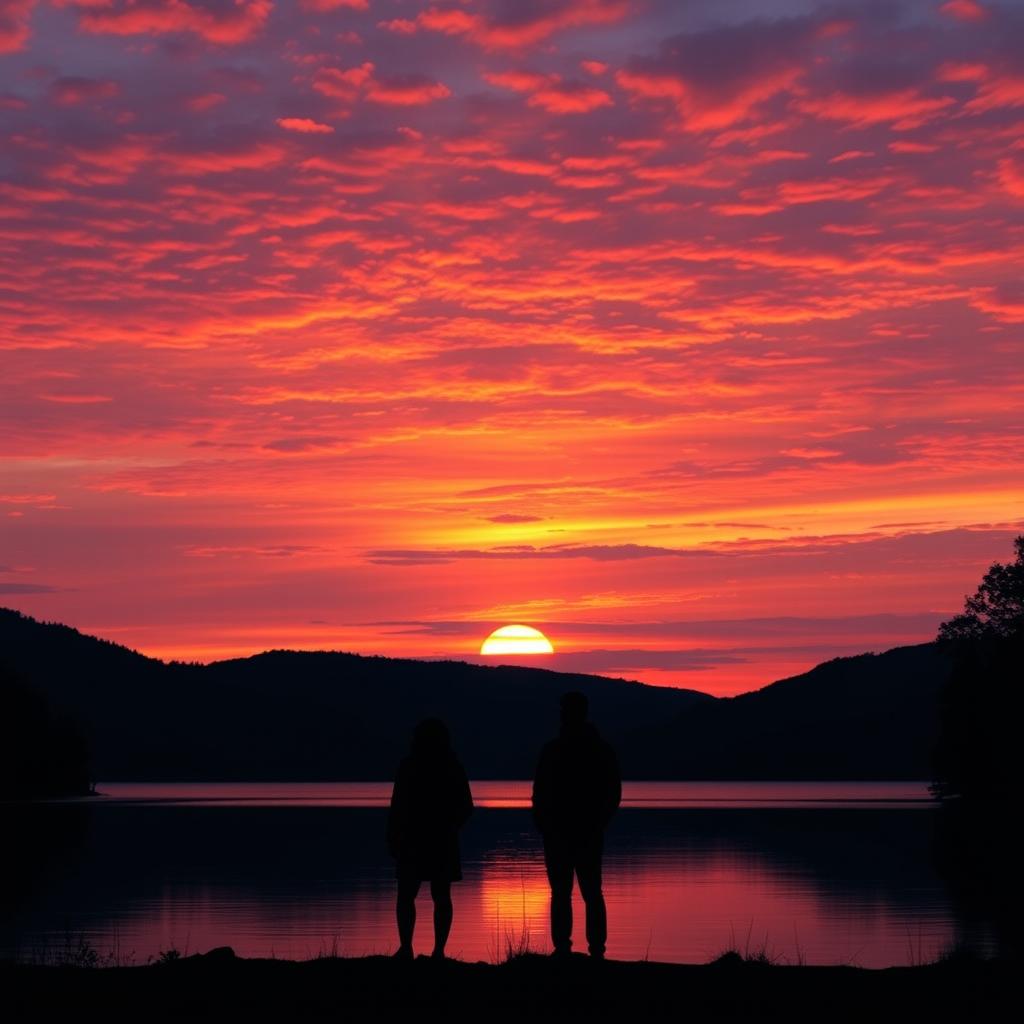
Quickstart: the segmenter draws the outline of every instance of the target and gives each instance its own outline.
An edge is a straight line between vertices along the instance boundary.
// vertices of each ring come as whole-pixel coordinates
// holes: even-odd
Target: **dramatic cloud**
[[[323,68],[316,72],[312,88],[328,97],[354,103],[360,97],[376,103],[397,106],[420,106],[446,97],[451,94],[447,86],[422,75],[411,75],[384,77],[375,77],[375,65],[371,62],[365,62],[360,66],[347,69]]]
[[[286,130],[300,133],[313,134],[330,134],[335,130],[332,126],[318,122],[308,118],[277,118],[278,125]]]
[[[532,0],[504,0],[476,5],[481,11],[452,6],[431,6],[419,14],[415,23],[420,27],[429,31],[464,37],[486,50],[521,49],[541,43],[554,33],[567,29],[618,22],[630,10],[626,0],[547,0],[543,3]]]
[[[432,657],[472,657],[493,627],[519,621],[545,628],[566,665],[728,694],[795,673],[831,656],[927,640],[1024,527],[1024,296],[1018,271],[1024,257],[1024,11],[1019,4],[974,2],[688,4],[555,0],[0,0],[0,560],[7,603],[166,656],[211,658],[291,645]]]
[[[57,105],[67,106],[114,97],[121,91],[115,81],[77,77],[64,77],[56,80],[51,88],[51,97]]]
[[[793,90],[808,68],[811,47],[820,27],[811,19],[760,22],[673,36],[661,43],[657,56],[634,58],[615,75],[619,84],[637,99],[667,103],[676,109],[683,127],[695,131],[727,127],[747,119],[758,106],[782,92]]]
[[[67,6],[77,10],[81,29],[87,33],[121,35],[192,33],[211,43],[238,44],[262,30],[274,6],[271,0],[57,0],[57,6]]]
[[[29,23],[32,10],[35,5],[35,0],[0,0],[0,54],[13,52],[21,49],[28,39],[30,31]]]
[[[528,104],[556,114],[583,113],[613,104],[613,100],[605,91],[577,82],[563,82],[558,74],[547,76],[516,72],[484,75],[492,84],[529,94]]]

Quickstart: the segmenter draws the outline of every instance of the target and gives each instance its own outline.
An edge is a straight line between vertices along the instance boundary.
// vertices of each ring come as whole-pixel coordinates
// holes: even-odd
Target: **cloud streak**
[[[1011,4],[817,4],[703,5],[566,0],[550,3],[164,0],[44,3],[0,2],[0,354],[1,562],[18,567],[18,607],[173,656],[219,656],[290,644],[429,656],[471,654],[489,629],[507,620],[566,625],[565,654],[589,651],[648,680],[735,693],[857,646],[923,640],[1009,545],[1024,518],[1021,342],[1024,174],[1023,12]],[[404,631],[367,622],[462,622],[466,632]]]

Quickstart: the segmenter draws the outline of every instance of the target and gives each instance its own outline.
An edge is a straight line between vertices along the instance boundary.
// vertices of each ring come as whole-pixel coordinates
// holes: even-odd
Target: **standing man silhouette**
[[[569,692],[561,698],[561,734],[543,746],[534,780],[532,796],[533,817],[543,837],[545,864],[551,890],[550,921],[555,957],[571,953],[573,877],[577,879],[586,910],[586,934],[590,956],[603,959],[607,935],[606,909],[602,889],[601,866],[605,831],[621,800],[621,781],[616,753],[587,719],[588,703],[585,693]]]

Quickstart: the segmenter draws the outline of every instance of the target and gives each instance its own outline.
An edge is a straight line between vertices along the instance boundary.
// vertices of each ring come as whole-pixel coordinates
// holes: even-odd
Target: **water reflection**
[[[139,961],[173,945],[194,952],[229,943],[240,955],[302,958],[333,951],[349,956],[395,949],[392,866],[383,845],[384,811],[377,790],[362,788],[343,806],[335,789],[290,800],[280,789],[217,790],[170,787],[145,797],[138,791],[96,803],[56,803],[4,810],[19,839],[0,894],[0,951],[26,957],[43,943],[60,946],[67,931]],[[906,783],[902,789],[876,791],[873,803],[860,791],[727,790],[718,806],[705,806],[710,791],[662,790],[655,801],[620,812],[608,835],[605,869],[610,958],[705,962],[731,944],[794,962],[890,965],[930,958],[959,937],[958,922],[929,858],[934,815]],[[448,952],[463,959],[493,960],[524,943],[547,952],[548,892],[539,842],[527,810],[513,806],[521,794],[507,789],[489,794],[500,805],[480,808],[463,833],[464,881],[453,886],[455,921]],[[573,909],[581,945],[583,908],[577,897]],[[478,802],[489,799],[480,783],[473,783]]]

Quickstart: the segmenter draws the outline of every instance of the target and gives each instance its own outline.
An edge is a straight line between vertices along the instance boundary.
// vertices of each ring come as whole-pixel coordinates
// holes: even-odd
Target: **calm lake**
[[[0,956],[37,959],[83,938],[102,953],[138,964],[172,946],[188,954],[230,944],[240,956],[308,957],[394,952],[393,866],[382,840],[391,783],[124,784],[98,782],[99,797],[4,807],[13,863],[0,884]],[[987,952],[991,940],[959,920],[944,884],[931,863],[935,808],[922,782],[818,783],[635,783],[625,783],[623,805],[607,834],[604,872],[611,958],[705,963],[730,947],[784,961],[878,967],[928,960],[959,939]],[[529,782],[472,782],[477,811],[462,833],[463,881],[453,885],[455,919],[448,950],[457,959],[495,961],[525,940],[534,951],[550,952],[547,919],[549,897],[540,844],[529,813]],[[430,952],[430,900],[425,891],[418,902],[416,952]],[[574,897],[575,949],[584,949],[582,902]]]

